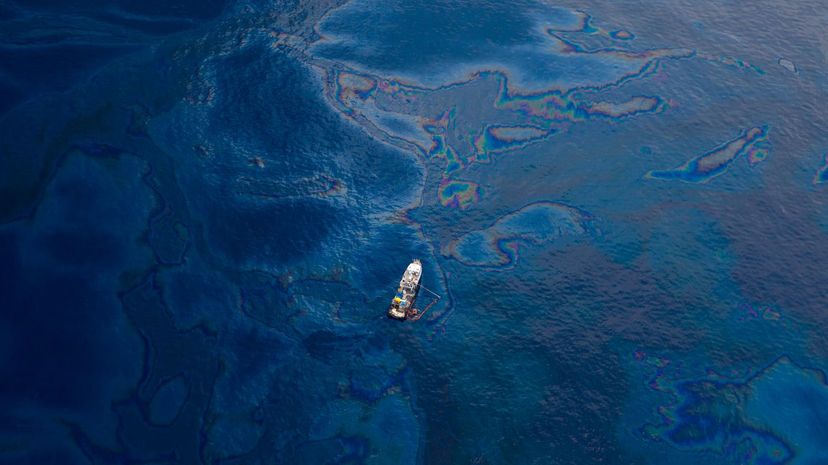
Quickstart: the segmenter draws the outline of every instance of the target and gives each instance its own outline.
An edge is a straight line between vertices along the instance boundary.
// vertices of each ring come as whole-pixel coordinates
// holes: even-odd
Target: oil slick
[[[653,418],[642,425],[637,433],[645,440],[659,442],[663,441],[681,450],[710,453],[735,463],[753,464],[826,463],[828,455],[820,445],[828,439],[828,433],[822,425],[828,403],[828,388],[825,375],[822,371],[800,366],[787,356],[779,357],[766,366],[755,371],[723,374],[709,369],[706,375],[698,378],[686,378],[681,375],[682,369],[667,358],[650,355],[643,351],[636,351],[633,355],[635,362],[651,372],[646,387],[663,400],[653,410]]]
[[[591,214],[561,203],[543,201],[530,204],[501,217],[489,227],[467,233],[450,243],[443,252],[466,266],[494,268],[510,268],[518,262],[518,245],[540,246],[552,243],[565,237],[587,236],[594,233]]]
[[[438,188],[438,196],[440,204],[445,207],[459,208],[463,210],[478,202],[480,198],[480,188],[478,184],[470,181],[444,179]]]
[[[650,170],[644,177],[648,179],[671,180],[676,180],[688,183],[706,183],[727,171],[734,161],[743,155],[747,158],[748,163],[752,166],[764,160],[769,152],[768,133],[769,127],[765,125],[751,128],[743,132],[737,137],[701,155],[690,160],[677,168],[662,170]]]

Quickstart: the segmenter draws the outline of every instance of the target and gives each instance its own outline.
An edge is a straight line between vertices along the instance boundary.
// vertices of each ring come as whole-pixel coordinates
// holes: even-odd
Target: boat
[[[387,311],[388,317],[399,320],[404,320],[415,315],[414,304],[420,288],[420,282],[422,271],[422,267],[421,263],[418,259],[414,259],[408,266],[403,275],[396,293]]]

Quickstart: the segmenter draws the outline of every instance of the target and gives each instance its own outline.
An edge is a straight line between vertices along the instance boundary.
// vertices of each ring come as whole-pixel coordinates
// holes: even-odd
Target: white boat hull
[[[397,292],[390,305],[387,312],[388,317],[403,321],[413,314],[414,304],[419,290],[422,271],[422,266],[419,260],[415,259],[407,267],[400,282]]]

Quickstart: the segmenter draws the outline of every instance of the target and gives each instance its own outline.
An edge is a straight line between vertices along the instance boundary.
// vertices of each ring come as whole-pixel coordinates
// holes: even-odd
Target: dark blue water
[[[561,2],[447,2],[353,0],[337,2],[0,1],[0,464],[208,463],[212,464],[441,463],[506,464],[828,464],[828,345],[826,341],[828,237],[828,62],[824,6],[818,2]],[[424,285],[443,296],[417,323],[388,320],[384,314],[401,273],[414,256],[424,261]]]

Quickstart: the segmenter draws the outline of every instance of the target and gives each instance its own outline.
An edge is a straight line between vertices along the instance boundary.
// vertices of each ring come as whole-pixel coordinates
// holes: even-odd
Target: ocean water
[[[158,2],[4,1],[0,6],[0,464],[734,464],[828,464],[828,270],[828,9],[819,1],[512,2],[391,0]],[[402,272],[415,256],[424,262],[423,284],[443,297],[417,323],[388,320],[384,314]],[[423,292],[417,304],[423,309],[432,299]]]

